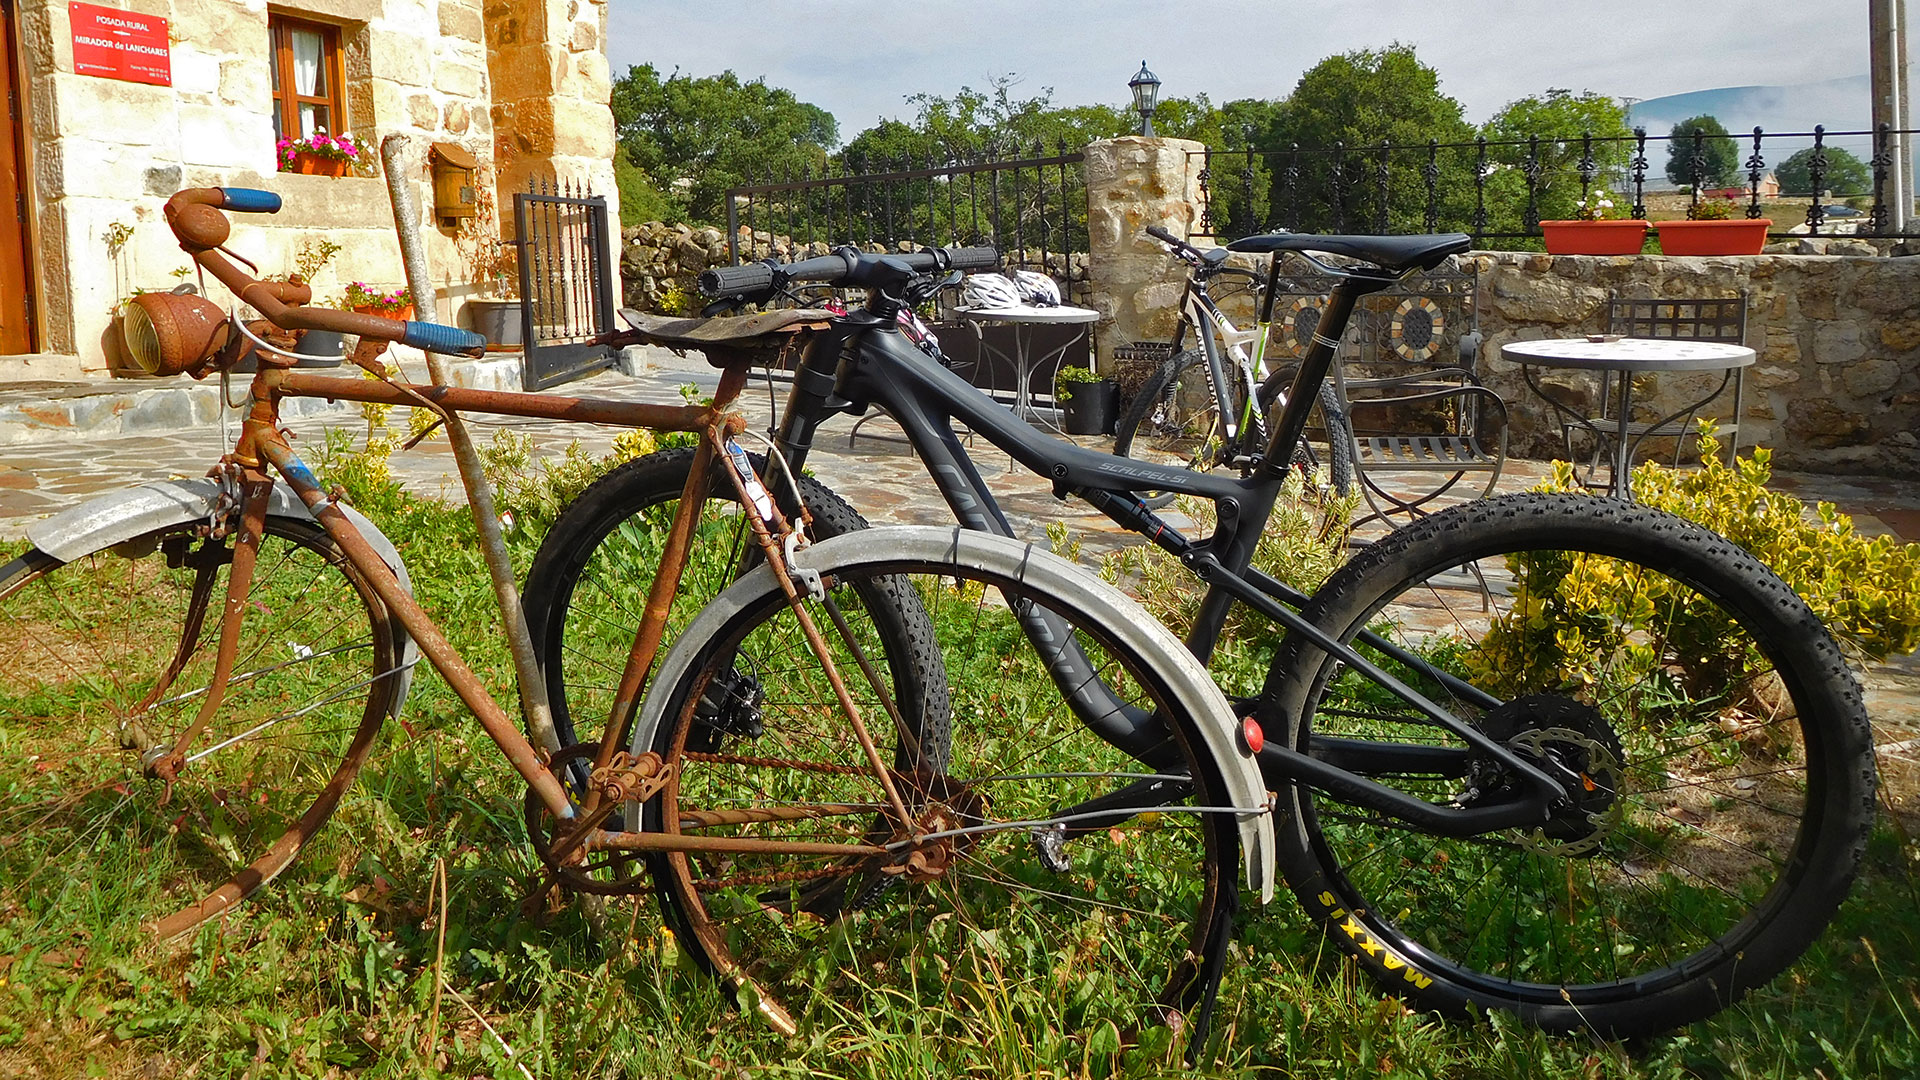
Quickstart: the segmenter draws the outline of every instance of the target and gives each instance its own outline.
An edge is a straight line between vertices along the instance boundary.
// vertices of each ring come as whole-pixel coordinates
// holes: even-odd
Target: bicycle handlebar
[[[235,264],[224,246],[232,229],[222,210],[276,214],[283,205],[277,193],[247,188],[187,188],[175,193],[165,204],[165,217],[183,250],[239,298],[281,329],[333,331],[450,354],[481,355],[486,344],[485,336],[459,328],[424,322],[401,322],[374,315],[305,306],[305,287],[290,287],[290,283],[259,281]]]
[[[998,265],[999,253],[991,247],[935,248],[908,254],[867,254],[846,246],[829,255],[783,264],[770,260],[739,266],[710,269],[699,276],[698,286],[704,294],[715,297],[730,297],[775,290],[790,282],[808,281],[874,288],[895,284],[919,274],[955,270],[985,269]]]

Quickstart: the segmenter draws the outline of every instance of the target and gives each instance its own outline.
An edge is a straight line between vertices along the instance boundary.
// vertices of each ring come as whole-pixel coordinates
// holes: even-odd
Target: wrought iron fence
[[[1088,249],[1086,192],[1082,152],[1058,145],[1051,156],[1037,143],[1015,149],[1025,157],[965,161],[853,160],[848,174],[816,177],[807,172],[729,189],[726,193],[729,256],[734,264],[769,257],[793,258],[804,248],[824,249],[844,244],[892,250],[901,244],[966,246],[985,244],[999,248],[1007,265],[1041,269],[1071,283],[1084,279],[1084,256]]]
[[[1210,149],[1190,155],[1206,199],[1206,212],[1194,233],[1229,239],[1264,231],[1411,233],[1453,231],[1470,233],[1481,247],[1521,247],[1540,236],[1539,221],[1573,216],[1578,203],[1600,188],[1631,199],[1630,217],[1646,218],[1650,172],[1657,178],[1664,170],[1652,165],[1649,153],[1675,141],[1674,136],[1649,136],[1643,128],[1626,137],[1561,139],[1536,136],[1527,139],[1369,146],[1293,147],[1285,151]],[[1689,211],[1715,190],[1738,193],[1747,218],[1773,218],[1775,237],[1806,235],[1893,238],[1920,236],[1920,216],[1909,210],[1904,228],[1894,229],[1889,174],[1897,137],[1919,134],[1882,125],[1877,130],[1769,132],[1757,127],[1736,138],[1748,151],[1739,166],[1746,182],[1719,189],[1709,183],[1695,183],[1686,197]],[[1835,223],[1823,198],[1815,196],[1797,221],[1770,215],[1765,182],[1776,165],[1768,150],[1785,144],[1812,151],[1807,162],[1809,190],[1823,193],[1832,166],[1828,152],[1840,144],[1854,144],[1870,155],[1872,210],[1861,219]],[[1680,139],[1694,178],[1710,174],[1708,137],[1698,132]]]
[[[610,246],[609,214],[605,197],[569,184],[558,186],[534,180],[529,191],[513,195],[524,346],[523,386],[529,390],[543,389],[612,365],[613,353],[607,346],[588,343],[611,329],[615,301]]]

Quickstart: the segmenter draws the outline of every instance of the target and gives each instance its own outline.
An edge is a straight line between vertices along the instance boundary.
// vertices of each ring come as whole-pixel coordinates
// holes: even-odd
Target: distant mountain
[[[1866,131],[1871,129],[1871,90],[1869,76],[1863,75],[1789,86],[1747,86],[1694,91],[1636,102],[1629,110],[1629,126],[1644,127],[1650,136],[1665,136],[1677,122],[1701,115],[1712,115],[1740,140],[1743,159],[1751,150],[1751,131],[1757,125],[1766,133],[1762,146],[1766,161],[1774,165],[1811,144],[1814,125],[1824,125],[1828,132]],[[1870,138],[1838,136],[1828,138],[1828,145],[1841,147],[1866,160],[1874,154]],[[1663,173],[1666,156],[1664,146],[1648,153],[1652,174]]]

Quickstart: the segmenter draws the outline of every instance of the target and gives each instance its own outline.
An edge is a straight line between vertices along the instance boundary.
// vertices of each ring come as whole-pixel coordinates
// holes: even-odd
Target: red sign
[[[166,19],[87,3],[70,2],[69,7],[75,68],[76,73],[165,86],[171,86],[170,53]]]

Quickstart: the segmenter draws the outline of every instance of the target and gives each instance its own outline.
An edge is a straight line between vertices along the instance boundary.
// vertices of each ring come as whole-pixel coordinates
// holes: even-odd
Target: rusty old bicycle
[[[524,816],[543,884],[603,895],[655,890],[682,944],[776,1029],[797,1029],[795,1002],[901,975],[1030,981],[1074,1024],[1105,1015],[1130,1028],[1144,1009],[1204,1014],[1226,953],[1240,877],[1271,894],[1267,794],[1222,697],[1179,643],[1116,591],[1049,555],[1013,541],[950,528],[871,530],[807,479],[747,455],[731,405],[754,358],[789,347],[819,313],[648,325],[642,339],[705,353],[724,375],[711,405],[662,406],[396,382],[376,359],[391,341],[444,353],[476,352],[482,341],[466,331],[310,307],[304,282],[259,282],[230,250],[227,211],[276,212],[279,196],[250,189],[193,188],[172,196],[165,216],[197,266],[265,318],[246,320],[199,295],[142,295],[130,315],[129,345],[151,372],[222,377],[243,357],[257,358],[240,433],[205,480],[165,481],[98,499],[32,525],[29,547],[0,571],[0,952],[39,948],[76,934],[77,909],[103,904],[166,939],[219,919],[281,873],[327,875],[351,854],[351,828],[317,836],[330,817],[377,819],[376,799],[350,795],[357,774],[398,770],[413,738],[396,721],[422,657],[473,715],[525,787]],[[700,436],[674,513],[636,541],[652,586],[621,601],[639,616],[604,673],[612,702],[596,742],[536,749],[412,593],[402,551],[301,461],[280,425],[280,402],[294,396],[696,432]],[[1126,708],[1158,718],[1151,753],[1105,743],[1067,700],[1096,678]],[[360,336],[353,358],[373,380],[291,371],[298,334],[322,328]],[[1048,611],[1081,658],[1077,671],[1037,654],[1014,612]],[[1170,790],[1152,821],[1103,812],[1100,800],[1157,784]],[[1033,838],[1098,828],[1113,842],[1048,862]],[[992,261],[979,250],[904,256],[923,269]]]

